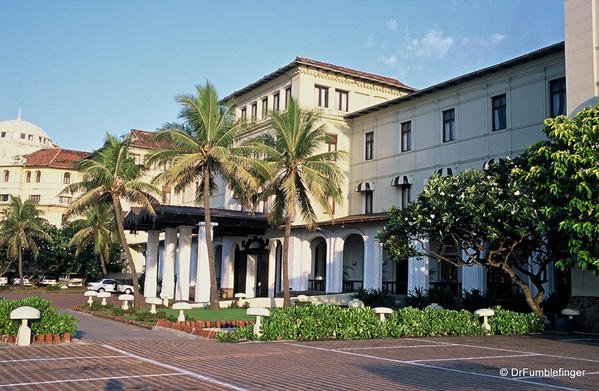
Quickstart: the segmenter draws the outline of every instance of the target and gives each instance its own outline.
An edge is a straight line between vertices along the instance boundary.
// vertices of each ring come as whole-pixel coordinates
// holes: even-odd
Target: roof
[[[270,81],[292,69],[299,66],[306,66],[351,77],[369,82],[407,91],[415,91],[415,89],[406,85],[394,78],[378,75],[336,65],[307,58],[303,57],[296,57],[294,61],[284,66],[239,90],[234,92],[223,99],[226,100],[236,98]]]
[[[43,149],[24,155],[26,161],[24,165],[26,167],[39,167],[62,168],[73,169],[76,162],[86,157],[91,153],[88,152],[57,148],[52,149]]]
[[[131,134],[132,136],[131,141],[131,145],[133,146],[149,148],[154,148],[167,147],[170,145],[165,142],[158,142],[154,140],[155,132],[143,130],[135,129],[131,129]]]
[[[348,114],[344,117],[351,119],[395,105],[448,88],[455,86],[461,83],[485,76],[493,73],[544,57],[546,56],[564,51],[564,41],[545,47],[529,53],[503,62],[498,64],[475,71],[443,82],[432,86],[409,94],[401,97],[395,98]]]
[[[388,215],[385,211],[381,213],[363,214],[344,216],[345,217],[336,218],[333,220],[329,220],[323,221],[316,223],[317,228],[318,227],[351,224],[384,221],[388,220]],[[305,225],[295,225],[291,228],[298,229],[305,228]]]

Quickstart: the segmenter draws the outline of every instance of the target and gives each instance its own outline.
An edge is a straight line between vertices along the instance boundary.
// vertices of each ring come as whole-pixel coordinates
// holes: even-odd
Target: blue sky
[[[256,1],[143,1],[75,0],[35,1],[0,0],[0,121],[16,118],[19,103],[23,104],[23,118],[43,128],[57,144],[65,148],[91,150],[101,146],[106,132],[122,136],[131,128],[154,130],[165,122],[175,120],[179,111],[174,96],[192,92],[195,85],[210,79],[223,96],[248,84],[301,56],[397,78],[408,85],[420,88],[532,51],[564,39],[563,22],[563,4],[561,0],[536,0],[472,1],[468,0],[414,1]]]

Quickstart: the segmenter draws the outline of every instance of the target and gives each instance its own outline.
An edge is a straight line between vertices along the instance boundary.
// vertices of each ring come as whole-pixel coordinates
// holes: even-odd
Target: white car
[[[127,285],[117,280],[111,279],[102,279],[102,280],[88,284],[88,289],[93,290],[98,292],[102,292],[107,291],[105,292],[122,293],[131,294],[135,291],[132,285]]]
[[[57,284],[58,282],[55,278],[45,275],[40,278],[38,282],[38,285],[43,286],[49,286]]]
[[[59,279],[60,284],[69,287],[83,287],[83,279],[80,277],[75,273],[66,273],[62,275],[61,275]]]
[[[0,285],[7,285],[8,283],[8,278],[3,276],[1,277],[0,278]]]
[[[32,285],[28,278],[24,277],[23,280],[23,285],[26,286],[32,286]],[[13,285],[20,285],[20,279],[21,278],[17,277],[13,279]]]

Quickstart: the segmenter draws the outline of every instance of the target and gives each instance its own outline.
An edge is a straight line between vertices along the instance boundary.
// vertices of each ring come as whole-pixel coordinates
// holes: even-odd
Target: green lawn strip
[[[185,316],[187,320],[215,321],[220,320],[255,320],[255,317],[245,315],[246,309],[231,309],[227,308],[218,310],[208,310],[200,308],[194,308],[190,310],[185,310]],[[164,310],[170,315],[177,317],[179,313],[179,310],[174,310],[169,308]],[[139,312],[149,312],[148,308],[141,308]]]

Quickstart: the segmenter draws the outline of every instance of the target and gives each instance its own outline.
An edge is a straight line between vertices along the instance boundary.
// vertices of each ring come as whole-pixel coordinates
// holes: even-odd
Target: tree
[[[337,162],[346,157],[346,152],[340,151],[320,152],[325,144],[326,132],[324,125],[319,124],[319,116],[315,113],[302,110],[296,100],[291,97],[286,112],[275,112],[270,115],[269,123],[273,133],[260,136],[247,145],[255,148],[255,152],[265,156],[270,179],[266,183],[263,195],[265,199],[274,195],[271,218],[274,225],[285,224],[282,266],[284,290],[284,306],[288,308],[291,304],[290,296],[288,264],[291,224],[299,213],[304,223],[310,230],[314,228],[317,217],[313,207],[313,201],[321,206],[326,213],[332,216],[331,199],[340,204],[343,200],[341,190],[342,174]]]
[[[599,105],[592,107],[586,107],[573,118],[562,116],[546,120],[543,130],[548,139],[531,146],[527,151],[528,169],[517,169],[516,174],[534,188],[539,197],[540,210],[545,218],[555,221],[560,233],[566,237],[567,251],[561,253],[557,265],[563,267],[574,266],[599,272]]]
[[[87,210],[85,214],[85,219],[81,219],[73,222],[79,229],[72,237],[67,246],[76,248],[75,257],[79,257],[82,252],[92,245],[92,253],[99,259],[103,276],[106,278],[108,274],[106,264],[110,259],[110,252],[116,238],[114,232],[115,223],[114,222],[114,214],[111,210],[110,204],[103,203],[95,206]]]
[[[392,208],[389,213],[389,222],[378,235],[379,244],[396,260],[407,257],[420,257],[427,256],[437,260],[465,267],[476,265],[497,268],[507,274],[523,293],[529,306],[539,317],[543,317],[540,305],[544,295],[543,283],[547,281],[547,266],[556,256],[554,249],[556,234],[539,208],[537,195],[531,187],[519,180],[512,172],[527,161],[521,157],[513,161],[505,161],[494,165],[486,172],[471,169],[450,177],[434,176],[428,180],[422,193],[404,209]],[[528,278],[538,291],[535,295],[529,286]],[[454,257],[455,250],[466,255]],[[428,246],[423,242],[423,238],[430,240]]]
[[[80,194],[73,202],[65,212],[65,216],[80,215],[92,206],[104,203],[111,205],[122,247],[126,257],[133,281],[135,301],[135,308],[139,308],[140,302],[140,296],[136,268],[128,245],[123,226],[123,218],[122,199],[134,205],[139,205],[155,215],[155,208],[160,204],[154,195],[160,193],[156,187],[141,180],[145,168],[135,163],[129,152],[130,135],[119,142],[114,136],[108,135],[103,147],[77,163],[77,167],[83,176],[82,181],[68,185],[62,193]]]
[[[42,217],[43,212],[37,209],[37,202],[30,200],[22,201],[20,197],[16,196],[11,196],[9,207],[3,212],[3,219],[0,223],[0,245],[7,245],[7,256],[13,259],[18,259],[18,267],[21,287],[24,283],[23,278],[23,249],[29,250],[33,258],[37,260],[38,252],[38,247],[35,241],[36,238],[44,239],[50,242],[51,238],[43,229],[45,221]]]
[[[158,175],[153,182],[173,186],[176,193],[183,191],[188,186],[198,182],[195,197],[198,203],[203,203],[205,218],[210,280],[210,309],[219,309],[211,229],[210,197],[216,189],[216,176],[222,177],[232,188],[257,189],[257,180],[250,166],[260,164],[257,160],[247,156],[247,149],[235,146],[244,135],[243,122],[234,119],[232,102],[220,102],[215,88],[208,82],[203,86],[196,86],[196,95],[185,95],[175,98],[182,106],[179,116],[183,123],[166,123],[155,136],[155,141],[162,142],[165,146],[154,151],[147,160],[147,164],[170,162],[171,168]]]

